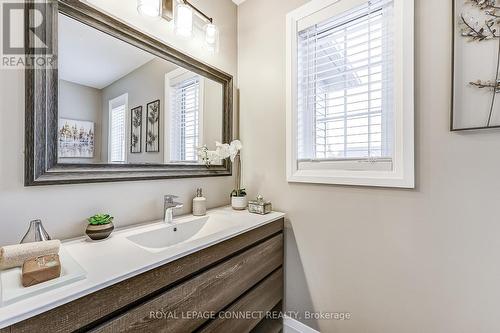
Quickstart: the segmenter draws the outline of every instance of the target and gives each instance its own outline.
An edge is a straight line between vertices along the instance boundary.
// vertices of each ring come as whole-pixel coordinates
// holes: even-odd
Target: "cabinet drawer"
[[[222,263],[177,286],[94,329],[92,332],[191,332],[210,319],[207,313],[217,313],[223,309],[282,265],[283,259],[283,235],[280,234]]]
[[[261,320],[265,320],[266,316],[266,312],[270,311],[282,300],[283,294],[283,269],[280,268],[248,292],[237,301],[225,310],[222,314],[198,331],[198,333],[210,333],[231,332],[246,333],[251,331]],[[239,316],[245,313],[251,313],[253,316],[245,316],[245,318],[239,318]],[[257,316],[258,312],[262,315]]]

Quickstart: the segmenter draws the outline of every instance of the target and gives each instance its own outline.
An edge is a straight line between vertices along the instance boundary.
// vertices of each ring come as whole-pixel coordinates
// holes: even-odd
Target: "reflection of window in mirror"
[[[204,79],[196,74],[182,69],[178,69],[166,75],[166,95],[169,100],[170,137],[168,151],[165,155],[166,162],[198,162],[197,149],[203,141],[203,104]]]
[[[128,108],[128,94],[124,94],[109,101],[109,124],[108,159],[110,163],[126,163],[126,111]]]

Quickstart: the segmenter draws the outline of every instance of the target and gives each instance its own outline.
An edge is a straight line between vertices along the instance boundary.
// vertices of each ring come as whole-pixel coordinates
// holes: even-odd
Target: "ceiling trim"
[[[242,4],[245,0],[231,0],[237,5],[238,5]]]

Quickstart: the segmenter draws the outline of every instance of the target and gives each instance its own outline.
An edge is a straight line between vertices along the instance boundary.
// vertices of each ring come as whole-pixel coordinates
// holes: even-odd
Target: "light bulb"
[[[175,33],[180,36],[185,37],[191,37],[193,30],[193,12],[191,7],[187,5],[181,3],[176,6],[174,25],[175,23]]]
[[[217,53],[219,50],[219,30],[217,26],[211,23],[205,25],[204,29],[205,33],[205,37],[204,46],[207,50],[213,53]]]
[[[156,16],[160,16],[160,0],[137,0],[137,9],[140,14],[146,16],[150,16],[154,17]]]

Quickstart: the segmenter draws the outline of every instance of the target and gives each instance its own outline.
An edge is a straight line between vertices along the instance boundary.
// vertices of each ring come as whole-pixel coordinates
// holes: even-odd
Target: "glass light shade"
[[[183,4],[178,4],[176,8],[174,21],[175,27],[175,33],[180,36],[185,37],[191,37],[193,32],[193,11],[191,7],[187,5]]]
[[[204,45],[206,49],[213,53],[217,53],[219,50],[219,30],[217,26],[213,24],[210,23],[205,25],[204,29],[205,33],[205,38]]]
[[[137,9],[140,14],[146,16],[150,16],[154,17],[156,16],[160,16],[160,6],[161,0],[137,0]]]

